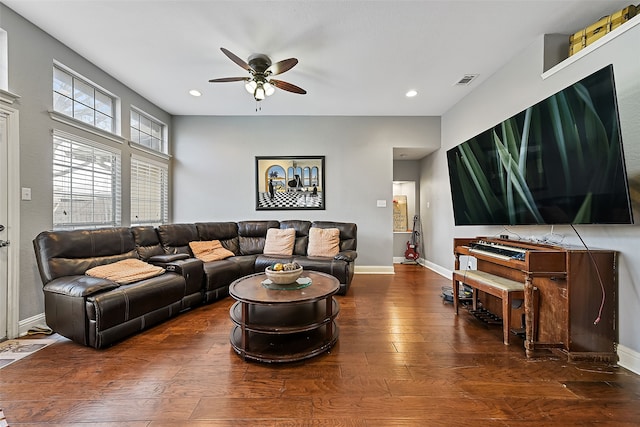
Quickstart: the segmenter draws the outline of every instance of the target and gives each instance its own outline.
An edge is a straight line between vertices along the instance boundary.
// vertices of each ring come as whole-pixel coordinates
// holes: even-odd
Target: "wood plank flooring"
[[[231,349],[229,342],[231,297],[191,311],[104,350],[92,350],[63,339],[27,358],[0,370],[0,406],[10,426],[215,426],[303,426],[388,427],[431,426],[634,426],[640,425],[640,377],[620,367],[590,362],[567,362],[566,358],[551,356],[527,361],[520,338],[514,338],[511,346],[503,345],[501,327],[485,325],[463,310],[456,319],[451,305],[442,303],[441,288],[450,281],[418,265],[396,265],[396,275],[356,275],[348,295],[337,297],[341,305],[339,342],[329,353],[298,363],[275,365],[243,362]]]

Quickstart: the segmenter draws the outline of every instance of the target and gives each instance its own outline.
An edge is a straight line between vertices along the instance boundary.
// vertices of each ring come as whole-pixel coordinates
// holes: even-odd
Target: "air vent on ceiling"
[[[456,83],[456,85],[468,85],[479,75],[477,74],[466,74],[460,79]]]

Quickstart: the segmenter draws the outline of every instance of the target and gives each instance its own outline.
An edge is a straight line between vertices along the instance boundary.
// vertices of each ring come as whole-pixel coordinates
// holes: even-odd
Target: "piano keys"
[[[526,250],[519,247],[481,240],[479,241],[470,243],[470,252],[481,253],[491,256],[503,259],[513,259],[524,260]]]

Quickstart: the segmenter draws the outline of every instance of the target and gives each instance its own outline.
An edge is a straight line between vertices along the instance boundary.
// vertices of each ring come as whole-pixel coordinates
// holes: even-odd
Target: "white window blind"
[[[92,228],[114,226],[119,226],[121,222],[120,190],[121,184],[120,155],[106,147],[102,149],[99,144],[86,141],[81,142],[70,136],[59,133],[53,133],[53,216],[54,228],[58,229],[73,228]]]
[[[159,225],[168,221],[168,166],[148,161],[134,156],[131,161],[131,221],[132,225]]]

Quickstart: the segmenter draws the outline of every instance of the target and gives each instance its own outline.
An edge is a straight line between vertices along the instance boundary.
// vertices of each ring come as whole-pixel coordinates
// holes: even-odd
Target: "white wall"
[[[440,146],[440,119],[432,117],[277,117],[270,116],[216,117],[175,116],[173,123],[175,155],[173,200],[174,222],[213,221],[261,219],[300,219],[354,222],[358,224],[358,253],[357,268],[392,268],[393,254],[392,211],[393,147]],[[326,210],[255,211],[255,156],[325,155]],[[387,208],[376,207],[376,200],[386,200]]]
[[[627,168],[632,185],[632,193],[636,199],[640,188],[640,62],[638,58],[638,46],[640,42],[640,25],[630,30],[546,79],[542,79],[543,40],[542,36],[450,110],[442,118],[442,149],[422,161],[422,214],[428,213],[428,229],[426,233],[430,235],[426,256],[429,262],[448,270],[453,269],[452,238],[457,237],[471,237],[479,235],[493,235],[505,231],[500,227],[457,227],[453,225],[452,207],[445,155],[447,150],[573,83],[610,63],[614,66]],[[576,227],[589,246],[619,251],[619,343],[633,352],[640,352],[640,253],[637,249],[640,238],[640,227],[628,226],[580,226]],[[537,226],[533,227],[509,227],[509,235],[538,236],[549,233],[550,227]],[[555,227],[554,232],[564,235],[566,243],[581,244],[570,227]],[[635,220],[640,222],[640,211],[636,202],[634,209]],[[430,210],[424,207],[430,201]]]

